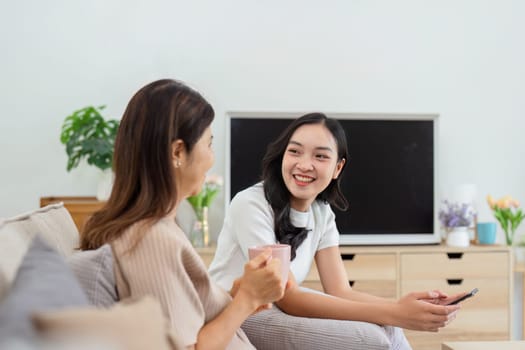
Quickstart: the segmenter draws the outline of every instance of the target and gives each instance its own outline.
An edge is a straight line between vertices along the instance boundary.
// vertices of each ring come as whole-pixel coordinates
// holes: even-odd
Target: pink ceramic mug
[[[281,265],[281,270],[282,284],[284,288],[288,279],[288,274],[290,267],[290,261],[291,249],[290,245],[286,244],[271,244],[269,245],[265,245],[250,247],[248,250],[250,260],[254,258],[264,251],[267,248],[271,248],[272,252],[271,257],[280,259]]]

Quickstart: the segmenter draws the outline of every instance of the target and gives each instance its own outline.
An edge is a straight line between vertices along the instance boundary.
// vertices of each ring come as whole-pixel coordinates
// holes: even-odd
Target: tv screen
[[[340,114],[328,116],[337,119],[345,130],[350,158],[342,176],[342,190],[349,203],[349,208],[346,212],[334,209],[341,244],[421,244],[440,243],[437,221],[437,199],[435,193],[436,174],[435,159],[436,115],[385,116]],[[291,116],[275,114],[266,115],[243,113],[230,114],[229,123],[229,174],[227,174],[226,188],[230,199],[239,191],[259,181],[261,174],[261,162],[268,144],[278,136],[292,120]]]

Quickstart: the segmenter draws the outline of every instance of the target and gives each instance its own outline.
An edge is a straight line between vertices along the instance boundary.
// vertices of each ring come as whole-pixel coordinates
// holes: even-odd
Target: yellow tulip
[[[514,199],[509,195],[504,195],[506,196],[502,197],[503,200],[507,201],[511,201]]]
[[[510,201],[504,197],[503,197],[496,202],[496,206],[501,209],[504,209],[509,208],[510,204]]]
[[[507,245],[513,245],[516,230],[525,216],[519,207],[520,206],[520,202],[509,195],[504,196],[496,201],[489,194],[487,197],[487,201],[490,207],[493,211],[495,217],[499,222],[505,234],[505,238]]]
[[[487,198],[486,198],[490,208],[494,210],[495,202],[492,196],[491,195],[487,195]]]

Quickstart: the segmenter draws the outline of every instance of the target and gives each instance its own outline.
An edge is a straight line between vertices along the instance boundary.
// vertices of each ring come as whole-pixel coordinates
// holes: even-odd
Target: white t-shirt
[[[242,275],[244,271],[244,265],[248,260],[248,247],[277,243],[274,231],[274,217],[272,208],[265,198],[262,183],[259,183],[238,193],[232,200],[224,221],[223,228],[219,235],[216,252],[209,269],[209,273],[214,281],[226,290],[230,289],[234,280]],[[301,212],[291,209],[290,216],[292,224],[297,227],[305,227],[310,229],[306,238],[296,251],[296,256],[290,267],[298,283],[302,283],[309,271],[315,255],[318,250],[339,245],[339,234],[335,222],[335,215],[329,205],[315,200],[308,212]]]

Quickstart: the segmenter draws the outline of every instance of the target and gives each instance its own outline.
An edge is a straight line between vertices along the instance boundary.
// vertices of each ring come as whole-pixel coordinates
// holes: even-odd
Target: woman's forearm
[[[255,307],[250,299],[243,296],[242,293],[238,293],[232,301],[218,316],[203,326],[198,335],[197,344],[195,344],[195,349],[200,349],[221,350],[225,349],[235,335],[236,332],[242,324],[254,311]]]
[[[454,319],[460,307],[459,305],[436,305],[427,301],[430,292],[412,292],[403,297],[396,302],[371,302],[357,301],[321,294],[305,292],[296,287],[287,292],[284,298],[277,302],[278,306],[286,313],[296,316],[361,321],[383,325],[396,326],[407,329],[436,332]]]
[[[374,303],[395,303],[397,300],[380,297],[365,293],[357,291],[353,289],[349,289],[338,293],[335,293],[332,295],[342,298],[354,301]]]
[[[395,316],[393,316],[395,305],[386,299],[376,298],[383,301],[378,303],[375,296],[373,302],[367,302],[365,299],[357,301],[339,297],[302,291],[296,288],[287,292],[282,300],[276,303],[283,311],[291,315],[302,317],[308,317],[347,320],[361,321],[374,323],[382,325],[394,325]]]

